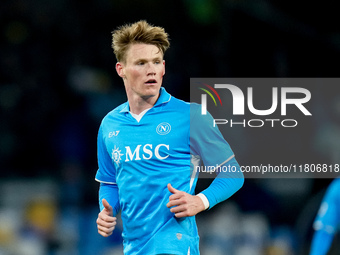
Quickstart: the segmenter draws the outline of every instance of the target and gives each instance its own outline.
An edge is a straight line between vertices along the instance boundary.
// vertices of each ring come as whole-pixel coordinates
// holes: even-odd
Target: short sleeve
[[[98,170],[95,179],[99,182],[105,183],[109,183],[113,184],[116,183],[116,170],[113,163],[106,146],[104,136],[103,137],[102,125],[99,129],[98,133],[97,142],[97,148]]]
[[[190,146],[191,154],[195,155],[199,155],[203,161],[204,165],[209,166],[223,165],[224,164],[234,157],[234,153],[216,125],[214,127],[214,120],[210,113],[203,115],[200,112],[201,105],[196,104],[191,104],[190,109]]]

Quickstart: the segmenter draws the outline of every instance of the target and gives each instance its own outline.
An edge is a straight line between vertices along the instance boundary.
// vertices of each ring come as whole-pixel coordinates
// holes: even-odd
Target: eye
[[[141,66],[144,65],[144,62],[141,61],[136,64]]]

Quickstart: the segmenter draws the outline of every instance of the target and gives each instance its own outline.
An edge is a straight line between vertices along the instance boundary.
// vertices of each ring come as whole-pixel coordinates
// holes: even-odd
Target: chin
[[[149,91],[151,90],[144,92],[142,97],[145,98],[149,98],[154,97],[159,95],[159,91],[158,89],[154,91]]]
[[[158,86],[156,87],[155,85],[154,87],[150,87],[146,89],[145,93],[147,94],[151,94],[156,95],[159,93],[160,87]]]

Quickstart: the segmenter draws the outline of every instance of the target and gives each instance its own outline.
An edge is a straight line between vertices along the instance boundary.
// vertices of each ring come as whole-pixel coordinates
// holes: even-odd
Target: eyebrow
[[[156,57],[154,58],[153,58],[150,60],[143,58],[136,59],[134,62],[141,62],[139,61],[145,62],[159,60],[163,60],[163,58],[161,57]]]

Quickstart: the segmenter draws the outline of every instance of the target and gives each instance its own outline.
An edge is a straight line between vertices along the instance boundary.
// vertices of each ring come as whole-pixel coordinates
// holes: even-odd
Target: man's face
[[[124,78],[124,82],[126,89],[127,95],[133,98],[140,97],[145,99],[151,97],[156,97],[155,100],[157,100],[160,88],[162,84],[162,80],[165,73],[165,63],[162,52],[154,45],[146,44],[132,44],[126,54],[126,59],[125,63],[120,62],[116,64],[116,69],[120,77]]]

